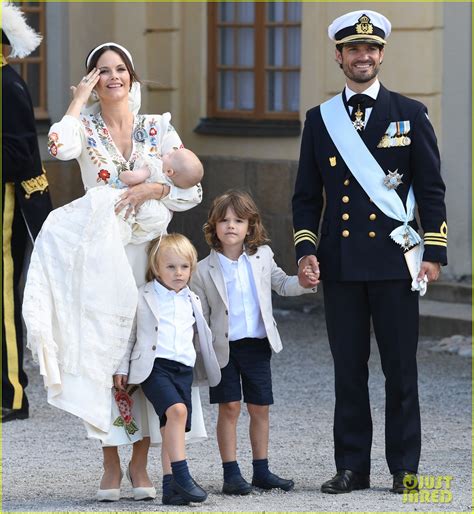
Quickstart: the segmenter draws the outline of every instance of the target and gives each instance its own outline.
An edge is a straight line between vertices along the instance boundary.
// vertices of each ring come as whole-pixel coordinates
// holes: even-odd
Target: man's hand
[[[302,258],[299,263],[298,272],[298,277],[299,283],[302,287],[306,288],[310,288],[314,287],[319,284],[320,280],[319,281],[320,274],[319,267],[319,263],[315,255],[309,255]]]
[[[114,385],[116,389],[121,390],[125,390],[128,382],[128,375],[124,375],[118,374],[113,376]]]
[[[441,265],[438,263],[423,261],[421,264],[419,273],[417,279],[419,281],[423,280],[423,278],[426,274],[429,283],[438,280],[440,273],[441,269]]]

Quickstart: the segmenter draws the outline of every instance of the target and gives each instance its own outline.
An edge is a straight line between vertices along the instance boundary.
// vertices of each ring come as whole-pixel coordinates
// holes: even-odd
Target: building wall
[[[201,118],[207,116],[207,6],[206,2],[90,3],[73,2],[66,4],[49,3],[49,15],[68,22],[49,30],[49,40],[58,40],[63,47],[55,50],[64,68],[48,68],[52,84],[56,78],[64,89],[64,75],[74,84],[82,77],[85,56],[92,47],[107,40],[115,41],[127,47],[132,53],[138,73],[144,79],[142,112],[172,112],[173,121],[186,146],[194,150],[206,164],[204,184],[205,199],[203,205],[190,213],[177,215],[173,223],[197,241],[211,199],[229,187],[242,187],[252,192],[261,208],[282,265],[287,269],[294,267],[290,206],[301,137],[258,138],[199,135],[193,131]],[[393,32],[388,41],[380,78],[386,87],[418,99],[427,105],[443,154],[443,172],[448,182],[450,240],[453,257],[444,273],[455,278],[469,273],[470,240],[469,236],[470,198],[466,185],[470,171],[470,117],[466,108],[470,98],[470,60],[460,56],[459,47],[470,48],[471,21],[469,4],[449,4],[449,8],[441,3],[412,3],[304,2],[303,7],[300,118],[303,124],[307,109],[322,102],[343,88],[345,78],[334,60],[334,46],[327,36],[327,27],[334,18],[345,12],[365,7],[382,12],[392,21]],[[61,95],[56,86],[56,102],[52,114],[53,122],[60,118],[69,101],[67,91]],[[56,171],[54,180],[65,180],[64,176]],[[129,20],[135,21],[132,31]]]

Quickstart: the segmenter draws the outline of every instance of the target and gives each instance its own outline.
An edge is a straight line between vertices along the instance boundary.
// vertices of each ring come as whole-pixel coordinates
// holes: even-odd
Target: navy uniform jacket
[[[43,172],[38,143],[32,102],[25,83],[15,70],[9,65],[4,65],[2,69],[2,186],[7,182],[13,182],[15,186],[15,193],[31,236],[36,237],[44,221],[52,208],[46,176]]]
[[[351,281],[406,279],[410,277],[401,247],[389,237],[390,232],[402,223],[388,217],[378,209],[352,175],[329,136],[318,106],[308,111],[303,132],[299,165],[293,200],[293,218],[297,259],[307,255],[316,254],[320,263],[321,279]],[[396,190],[405,205],[409,186],[413,186],[425,243],[424,260],[447,264],[447,230],[444,198],[445,188],[440,172],[440,160],[435,133],[427,115],[426,107],[419,102],[389,91],[381,85],[378,96],[362,136],[365,143],[386,174],[396,170],[403,175],[402,183]],[[412,142],[407,146],[377,147],[391,122],[410,121],[410,132],[406,134]],[[320,242],[316,253],[318,230],[324,205]],[[416,220],[410,224],[417,229]]]

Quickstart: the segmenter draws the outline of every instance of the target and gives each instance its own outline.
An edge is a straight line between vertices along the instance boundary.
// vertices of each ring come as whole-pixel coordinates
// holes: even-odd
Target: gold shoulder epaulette
[[[26,193],[25,198],[29,199],[33,193],[38,192],[42,193],[47,190],[49,185],[44,169],[42,175],[37,176],[21,182],[21,184]]]

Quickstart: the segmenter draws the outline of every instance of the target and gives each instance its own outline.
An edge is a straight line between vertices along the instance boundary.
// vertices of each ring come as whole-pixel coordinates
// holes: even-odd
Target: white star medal
[[[388,170],[388,175],[384,176],[383,182],[386,188],[390,190],[395,189],[402,183],[402,179],[403,175],[398,173],[398,169],[396,169],[396,170],[392,172],[392,171]]]
[[[362,119],[362,118],[364,114],[360,109],[359,105],[357,109],[358,110],[354,113],[355,117],[355,119],[356,120],[352,121],[353,125],[357,131],[362,131],[365,127],[365,123]]]

